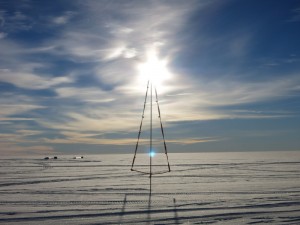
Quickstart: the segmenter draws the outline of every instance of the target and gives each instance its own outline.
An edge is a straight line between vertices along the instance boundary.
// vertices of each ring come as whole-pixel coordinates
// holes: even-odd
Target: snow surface
[[[61,156],[57,159],[43,160],[44,157],[4,159],[0,159],[0,224],[139,224],[287,224],[300,224],[300,152],[272,152],[242,153],[201,153],[169,154],[172,172],[153,176],[152,182],[152,195],[149,197],[149,176],[130,171],[132,156],[128,154],[102,155],[88,155],[81,159],[73,159],[73,156]],[[139,165],[147,171],[147,166]]]

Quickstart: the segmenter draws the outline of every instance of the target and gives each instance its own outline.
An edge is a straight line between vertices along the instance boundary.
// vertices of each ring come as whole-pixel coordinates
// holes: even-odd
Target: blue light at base
[[[154,157],[156,153],[155,153],[153,150],[149,152],[149,156],[152,157]]]

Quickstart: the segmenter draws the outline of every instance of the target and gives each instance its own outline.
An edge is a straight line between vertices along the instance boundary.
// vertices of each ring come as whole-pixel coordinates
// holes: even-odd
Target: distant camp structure
[[[58,159],[58,157],[56,156],[52,157],[48,157],[48,156],[43,159],[45,160],[54,159]]]

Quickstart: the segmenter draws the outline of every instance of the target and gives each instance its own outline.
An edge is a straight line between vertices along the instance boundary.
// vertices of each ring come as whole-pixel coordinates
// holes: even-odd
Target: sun
[[[140,77],[140,80],[144,83],[148,81],[152,82],[155,86],[161,86],[163,82],[171,77],[171,75],[167,67],[168,62],[165,58],[164,60],[160,59],[159,58],[156,50],[152,49],[147,52],[147,57],[145,62],[138,65],[137,69],[138,69]]]

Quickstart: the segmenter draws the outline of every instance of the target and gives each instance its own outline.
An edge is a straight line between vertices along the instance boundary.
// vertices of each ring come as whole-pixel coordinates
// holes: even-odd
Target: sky
[[[243,0],[55,0],[49,1],[27,0],[0,0],[0,155],[54,154],[133,153],[141,120],[147,82],[140,68],[150,68],[147,72],[159,80],[156,84],[167,144],[169,152],[263,151],[300,151],[300,2],[296,0]],[[148,98],[140,143],[148,142],[150,103]],[[160,133],[157,116],[154,112],[153,125],[154,140],[159,144]],[[164,71],[160,72],[160,66],[152,70],[148,63],[151,53]],[[155,101],[152,109],[156,110]]]

